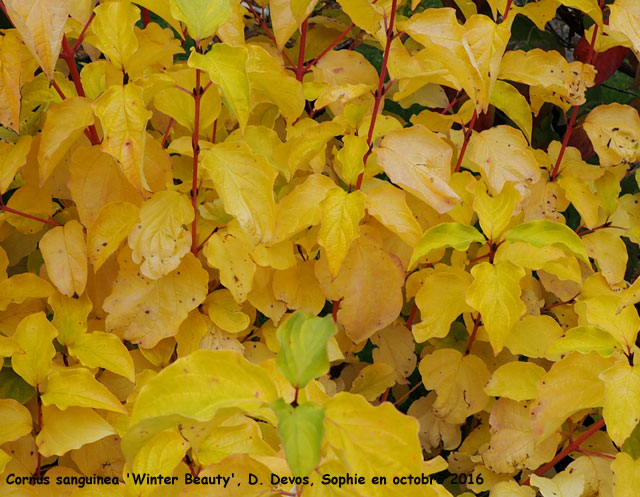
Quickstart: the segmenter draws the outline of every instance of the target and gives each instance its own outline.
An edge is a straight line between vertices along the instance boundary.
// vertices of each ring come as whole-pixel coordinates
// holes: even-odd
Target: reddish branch
[[[406,323],[406,328],[410,330],[412,329],[413,322],[415,318],[417,311],[417,306],[415,302],[415,300]]]
[[[480,317],[481,317],[479,312],[476,317],[474,319],[474,326],[466,347],[465,351],[465,355],[468,355],[475,340],[479,327],[481,321]]]
[[[322,52],[311,62],[307,66],[307,68],[311,67],[316,65],[320,59],[321,59],[337,45],[356,25],[352,23],[349,27],[342,32],[326,49]]]
[[[297,65],[295,69],[296,79],[301,82],[305,73],[306,69],[304,65],[304,57],[306,45],[307,32],[308,24],[308,19],[305,19],[301,26],[301,31],[299,49],[298,61]]]
[[[61,226],[61,224],[56,221],[52,218],[48,219],[43,218],[24,212],[11,208],[7,206],[0,202],[0,210],[33,220],[46,224],[53,226]]]
[[[277,46],[277,42],[275,37],[273,33],[264,20],[256,11],[249,1],[244,4],[251,10],[254,17],[260,24],[265,31],[267,35]],[[286,60],[290,67],[295,69],[296,66],[288,55],[282,49],[280,52]]]
[[[41,432],[42,428],[42,405],[41,396],[39,391],[39,387],[37,384],[36,388],[37,406],[37,427],[36,436]],[[42,456],[38,449],[37,457],[36,478],[39,479],[41,478]]]
[[[595,433],[605,426],[605,422],[604,419],[600,419],[589,427],[580,437],[568,444],[566,448],[556,455],[551,461],[537,469],[534,473],[535,475],[540,476],[553,467],[571,453],[579,449],[581,444],[583,443]],[[530,479],[528,477],[521,485],[530,485]]]
[[[195,106],[195,117],[194,128],[192,136],[193,162],[192,189],[192,205],[194,213],[194,217],[191,230],[192,238],[191,252],[197,257],[198,253],[197,228],[197,217],[198,173],[198,162],[200,149],[199,144],[200,106],[203,90],[201,86],[201,70],[196,68],[196,83],[193,95]]]
[[[379,78],[378,87],[376,92],[373,111],[367,137],[367,143],[369,148],[363,158],[363,163],[366,165],[367,160],[372,151],[373,134],[377,117],[384,95],[383,89],[385,80],[387,75],[387,67],[390,50],[393,37],[393,33],[397,4],[397,0],[392,0],[390,17],[386,31],[386,41],[381,68]],[[364,169],[358,176],[355,190],[360,190],[364,175]]]
[[[474,112],[468,127],[465,134],[464,139],[459,156],[455,167],[454,172],[458,172],[460,170],[465,153],[469,143],[472,132],[476,122],[478,116],[477,111],[474,110]]]

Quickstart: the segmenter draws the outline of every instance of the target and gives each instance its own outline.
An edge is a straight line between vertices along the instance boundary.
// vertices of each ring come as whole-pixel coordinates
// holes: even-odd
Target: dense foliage
[[[127,497],[354,496],[629,497],[640,489],[640,370],[637,359],[640,239],[638,55],[640,51],[640,3],[636,0],[247,0],[0,0],[5,29],[0,30],[0,353],[0,494]]]

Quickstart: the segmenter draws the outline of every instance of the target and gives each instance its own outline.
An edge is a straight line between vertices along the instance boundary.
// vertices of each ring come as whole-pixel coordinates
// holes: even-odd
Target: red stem
[[[321,59],[339,43],[355,26],[355,24],[351,24],[348,28],[343,31],[328,47],[322,52],[311,62],[307,66],[307,68],[316,65],[320,59]]]
[[[338,300],[333,300],[332,303],[332,318],[334,322],[334,324],[337,324],[337,315],[340,305],[340,301]]]
[[[451,101],[448,106],[441,111],[441,114],[444,115],[448,113],[458,101],[459,96],[461,92],[461,90],[459,90],[455,96]]]
[[[83,29],[74,44],[71,51],[74,55],[82,43],[84,37],[89,26],[95,17],[95,12],[92,12]]]
[[[298,62],[295,71],[296,79],[301,82],[305,73],[304,59],[304,55],[306,46],[307,30],[308,26],[308,19],[305,19],[301,26],[301,33],[299,51],[298,58]]]
[[[38,385],[36,385],[37,407],[37,431],[36,436],[40,433],[42,429],[42,405],[41,398]],[[38,480],[41,478],[42,456],[38,449],[37,458],[36,476]]]
[[[201,83],[201,70],[196,68],[196,82],[194,95],[195,111],[195,118],[194,129],[192,137],[193,161],[192,192],[192,205],[194,212],[194,218],[192,224],[192,241],[191,252],[197,257],[198,253],[197,230],[197,206],[198,184],[198,161],[200,148],[199,147],[199,137],[200,105],[202,92]]]
[[[414,302],[408,318],[405,326],[410,330],[412,329],[413,322],[415,318],[417,311],[417,306],[415,302],[414,300]]]
[[[275,37],[260,15],[254,9],[250,2],[246,2],[245,6],[248,6],[254,16],[258,21],[262,27],[266,32],[268,37],[277,45],[277,42]],[[280,52],[292,68],[295,68],[296,66],[287,54],[282,50]]]
[[[474,342],[475,341],[481,319],[480,320],[480,315],[478,312],[478,314],[474,320],[474,327],[471,334],[465,350],[465,355],[468,355]]]
[[[365,166],[368,158],[372,151],[373,134],[378,113],[384,94],[383,90],[385,81],[387,74],[387,67],[391,44],[393,39],[393,31],[397,5],[397,0],[392,0],[390,19],[386,32],[387,37],[385,47],[380,73],[377,91],[376,92],[374,106],[370,124],[367,137],[367,143],[369,148],[363,159]],[[359,190],[362,185],[364,174],[364,169],[358,176],[355,189]]]
[[[66,99],[66,97],[59,86],[55,80],[51,80],[50,83],[51,85],[56,91],[63,101],[64,100]]]
[[[397,400],[394,402],[394,406],[398,407],[405,399],[409,397],[409,395],[419,388],[422,384],[422,382],[419,382],[415,385],[407,392]]]
[[[513,1],[514,0],[507,0],[505,11],[502,17],[502,21],[500,22],[504,22],[507,18],[511,8]]]
[[[143,25],[146,29],[147,26],[150,22],[150,14],[148,9],[146,8],[142,8],[142,15]]]
[[[578,438],[572,442],[564,449],[553,458],[553,460],[542,466],[534,472],[537,476],[541,476],[572,452],[578,449],[580,445],[595,433],[605,426],[605,422],[603,418],[593,424]],[[521,485],[530,485],[530,479],[528,477]]]
[[[162,148],[165,148],[167,143],[168,138],[172,127],[174,123],[174,119],[170,118],[161,143]]]
[[[454,172],[459,172],[467,148],[470,140],[471,134],[475,125],[478,116],[476,111],[474,109],[474,112],[466,132],[464,138],[461,150],[455,167]]]
[[[46,224],[53,226],[60,226],[62,225],[53,219],[46,219],[33,215],[11,208],[5,205],[0,205],[0,210],[2,210],[13,214],[40,222]]]

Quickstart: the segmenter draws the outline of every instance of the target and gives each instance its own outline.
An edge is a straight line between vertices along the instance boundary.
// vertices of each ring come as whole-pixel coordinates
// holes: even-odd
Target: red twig
[[[273,33],[259,14],[255,10],[253,6],[252,6],[250,2],[246,2],[245,4],[251,11],[254,17],[260,24],[265,31],[268,37],[277,45],[276,39]],[[280,52],[291,67],[295,69],[296,66],[288,55],[283,51]]]
[[[95,17],[95,12],[92,12],[90,16],[78,37],[74,43],[71,50],[71,51],[74,55],[75,53],[81,45],[87,30],[89,26]]]
[[[36,435],[40,433],[42,429],[42,405],[41,396],[39,390],[39,385],[36,385],[37,407],[37,431]],[[38,449],[37,457],[36,478],[39,479],[41,478],[42,456]]]
[[[52,218],[48,219],[43,218],[33,215],[14,209],[3,204],[0,204],[0,210],[33,220],[46,224],[53,226],[61,226],[61,224],[56,221]]]
[[[513,1],[514,0],[507,0],[507,5],[506,3],[505,11],[502,17],[502,21],[500,22],[504,22],[507,18],[509,14]]]
[[[192,228],[191,232],[192,238],[191,252],[197,257],[198,253],[197,228],[197,206],[198,184],[198,162],[200,149],[199,144],[200,105],[202,93],[201,80],[201,70],[196,68],[196,83],[193,95],[195,106],[195,116],[194,129],[192,137],[193,161],[192,190],[192,205],[194,212],[194,218],[192,224]]]
[[[407,392],[394,402],[394,406],[398,407],[405,399],[409,397],[409,395],[419,388],[422,384],[422,382],[419,382],[415,385]]]
[[[442,116],[448,113],[458,101],[461,90],[459,90],[455,96],[448,105],[448,106],[444,108],[441,112]]]
[[[387,67],[391,44],[393,39],[393,33],[397,4],[397,0],[392,0],[390,19],[386,31],[386,41],[380,73],[377,91],[376,91],[373,111],[367,137],[367,142],[369,148],[363,159],[363,163],[366,165],[367,160],[372,151],[373,134],[378,113],[382,101],[384,97],[383,87],[387,74]],[[358,176],[355,189],[360,190],[364,175],[364,170]]]
[[[299,48],[298,61],[297,65],[295,69],[296,79],[301,82],[305,73],[304,58],[306,43],[308,23],[308,19],[305,19],[302,24],[301,27],[300,43]]]
[[[332,318],[334,322],[334,324],[337,324],[337,315],[340,305],[340,301],[338,300],[333,300],[332,303]]]
[[[479,327],[481,321],[480,317],[481,317],[479,313],[478,314],[474,320],[474,326],[466,347],[465,351],[465,355],[468,355],[475,340]]]
[[[542,466],[535,471],[534,474],[541,476],[572,452],[576,451],[584,441],[585,441],[595,433],[605,426],[605,422],[604,419],[600,419],[589,427],[579,438],[568,444],[566,448],[556,455],[553,460]],[[530,485],[530,479],[528,477],[521,485]]]
[[[417,311],[417,306],[415,302],[415,300],[406,323],[405,325],[410,331],[412,328],[413,322],[415,318]]]
[[[172,127],[174,123],[174,119],[170,118],[161,143],[162,148],[165,148],[167,143],[168,138]]]
[[[455,167],[454,172],[458,172],[460,170],[465,153],[469,143],[472,132],[476,122],[478,116],[476,111],[474,109],[474,112],[466,132],[464,138],[460,153]]]
[[[143,25],[146,29],[147,26],[150,22],[150,14],[148,9],[146,8],[142,8],[142,15]]]
[[[348,28],[343,31],[331,44],[312,61],[306,66],[307,68],[316,65],[320,59],[321,59],[337,45],[355,26],[355,24],[351,24]]]

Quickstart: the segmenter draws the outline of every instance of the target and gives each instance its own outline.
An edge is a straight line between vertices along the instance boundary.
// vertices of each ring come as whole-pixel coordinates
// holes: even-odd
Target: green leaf
[[[557,223],[545,219],[528,222],[515,227],[507,233],[505,239],[511,243],[519,241],[527,242],[536,247],[555,246],[560,248],[575,255],[588,264],[588,258],[586,250],[579,236],[566,225]]]
[[[413,269],[419,260],[428,255],[431,251],[446,247],[452,247],[457,250],[467,250],[472,242],[484,242],[485,238],[479,231],[470,226],[455,222],[447,222],[435,226],[426,231],[418,244],[415,248],[409,265],[409,269]]]
[[[303,389],[310,380],[321,376],[327,373],[330,367],[327,350],[327,344],[329,340],[336,332],[335,326],[330,315],[322,318],[298,311],[277,329],[277,337],[281,345],[276,361],[278,369],[293,385]]]
[[[594,351],[604,357],[610,357],[614,352],[618,343],[614,337],[609,333],[595,326],[580,326],[567,331],[564,337],[554,342],[545,353],[550,354],[564,354],[575,351],[585,354]]]
[[[324,434],[324,409],[312,402],[306,402],[294,408],[280,398],[270,405],[278,418],[278,432],[283,443],[286,459],[294,476],[306,476],[317,466],[321,455],[321,445]]]

